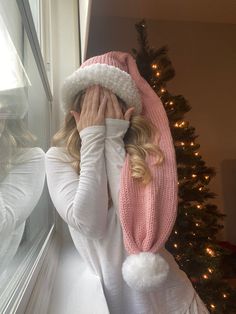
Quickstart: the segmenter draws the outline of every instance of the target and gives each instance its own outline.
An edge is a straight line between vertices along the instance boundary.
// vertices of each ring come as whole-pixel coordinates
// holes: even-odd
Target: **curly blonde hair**
[[[153,143],[154,136],[158,136],[158,131],[151,121],[143,115],[139,114],[131,116],[129,128],[123,138],[125,150],[130,157],[130,164],[131,176],[143,184],[147,184],[152,180],[152,176],[146,160],[146,158],[150,153],[156,157],[156,164],[157,166],[163,162],[164,156],[162,151],[159,146]],[[65,147],[67,151],[72,158],[71,164],[79,175],[80,172],[80,155],[81,141],[74,117],[71,115],[70,110],[81,112],[81,99],[82,93],[80,92],[75,96],[70,108],[65,117],[64,124],[60,130],[52,137],[52,146],[61,146]],[[108,208],[110,208],[112,201],[110,195],[109,187],[108,186],[109,202]],[[116,95],[121,105],[127,108],[126,104]]]

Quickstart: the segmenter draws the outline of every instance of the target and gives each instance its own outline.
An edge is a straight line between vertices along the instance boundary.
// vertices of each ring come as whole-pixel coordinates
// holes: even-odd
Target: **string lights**
[[[214,251],[212,249],[208,248],[206,248],[206,252],[211,256],[214,257],[215,255]]]
[[[176,128],[187,128],[189,124],[189,122],[181,119],[180,121],[174,123],[173,126]],[[214,269],[210,267],[208,267],[206,272],[201,275],[201,277],[205,280],[209,280],[214,271]],[[160,66],[156,63],[155,63],[151,65],[151,66],[154,71],[153,71],[155,76],[159,78],[161,75]],[[187,149],[187,145],[193,147],[197,144],[193,141],[189,142],[180,141],[179,144],[183,149]],[[212,257],[214,257],[217,255],[215,251],[209,247],[205,248],[206,253]],[[175,110],[174,106],[175,102],[171,100],[172,101],[166,101],[164,105],[169,106],[169,110]],[[211,310],[215,312],[217,307],[216,308],[216,304],[212,303],[208,303],[208,308],[209,306]],[[197,178],[199,175],[196,170],[192,170],[195,172],[191,174],[192,179],[193,178]],[[201,204],[197,204],[195,209],[201,210],[205,207]],[[202,176],[207,182],[210,178],[210,175],[204,175]],[[227,294],[225,292],[221,292],[222,298],[225,299],[227,298]],[[160,87],[160,92],[163,93],[167,92],[167,91],[164,87]],[[181,259],[181,255],[176,255],[177,260],[179,261],[182,266]],[[179,247],[178,243],[174,243],[173,246],[176,249],[180,248]],[[204,187],[205,186],[201,186],[197,188],[199,191],[203,191]],[[194,153],[193,151],[194,156],[199,156],[199,151],[195,151]],[[196,222],[195,225],[196,227],[200,227],[202,223]],[[196,240],[196,234],[195,232],[191,232],[191,233]],[[177,235],[179,231],[175,230],[174,229],[174,234]],[[189,246],[193,248],[193,243],[189,242]],[[188,216],[188,212],[184,212],[185,216]],[[187,179],[186,175],[183,179]],[[197,168],[197,165],[194,167],[192,168]],[[178,182],[178,186],[180,184],[179,180]],[[210,236],[208,239],[211,240]],[[141,26],[145,27],[145,25]],[[155,89],[156,85],[154,85]]]

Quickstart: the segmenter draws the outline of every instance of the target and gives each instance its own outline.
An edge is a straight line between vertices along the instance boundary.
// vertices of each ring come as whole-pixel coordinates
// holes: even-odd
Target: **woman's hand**
[[[105,115],[105,118],[122,119],[126,120],[130,120],[131,116],[134,111],[135,108],[133,107],[129,108],[126,110],[122,104],[120,104],[115,94],[113,93],[109,90],[103,87],[101,92],[102,96],[107,98],[107,103]]]
[[[81,99],[81,101],[80,108],[82,105],[81,113],[79,113],[75,111],[70,111],[73,115],[76,121],[77,129],[79,133],[82,129],[83,129],[89,126],[96,125],[104,125],[105,123],[105,115],[107,99],[106,96],[102,97],[101,96],[101,87],[98,85],[94,85],[87,88],[86,91],[84,98]]]

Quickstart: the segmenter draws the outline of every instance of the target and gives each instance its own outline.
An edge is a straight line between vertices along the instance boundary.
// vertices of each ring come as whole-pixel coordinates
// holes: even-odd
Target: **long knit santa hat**
[[[151,291],[159,288],[167,278],[169,271],[169,265],[159,252],[166,242],[172,230],[176,219],[177,207],[178,185],[176,157],[167,115],[160,99],[145,79],[140,75],[134,58],[128,52],[112,51],[87,59],[73,74],[66,78],[62,87],[62,108],[67,113],[70,105],[78,92],[94,84],[98,84],[109,89],[123,100],[128,107],[135,106],[135,113],[145,115],[157,128],[159,133],[154,139],[154,143],[158,144],[164,155],[164,162],[160,165],[154,165],[155,157],[150,155],[146,158],[153,178],[151,182],[145,186],[141,183],[132,178],[130,168],[130,159],[127,153],[121,173],[119,199],[119,216],[122,228],[124,245],[128,255],[122,266],[123,278],[130,287],[140,291]]]

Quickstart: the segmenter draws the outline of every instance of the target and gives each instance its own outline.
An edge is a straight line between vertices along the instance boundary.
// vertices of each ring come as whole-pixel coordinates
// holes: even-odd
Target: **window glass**
[[[15,0],[6,0],[0,2],[0,93],[0,298],[9,281],[13,278],[16,271],[24,262],[25,258],[30,254],[40,239],[45,239],[53,223],[53,213],[45,181],[45,166],[44,159],[45,151],[49,148],[50,134],[50,102],[48,98],[26,33],[23,26],[20,13]]]

